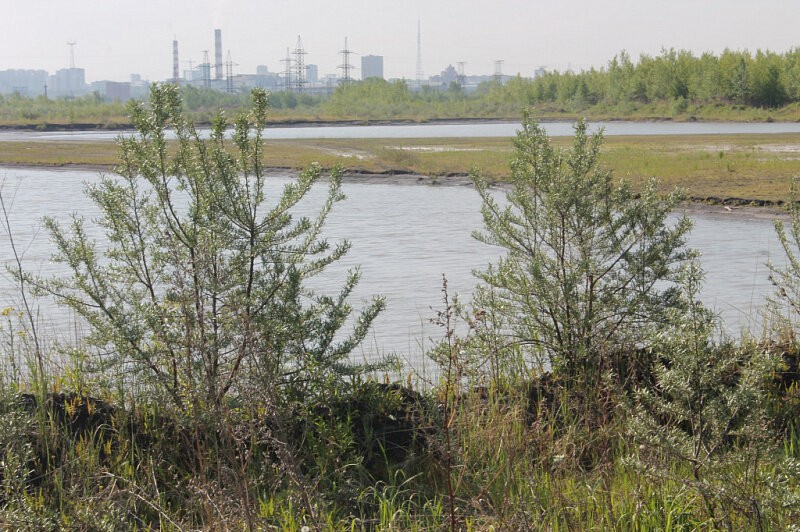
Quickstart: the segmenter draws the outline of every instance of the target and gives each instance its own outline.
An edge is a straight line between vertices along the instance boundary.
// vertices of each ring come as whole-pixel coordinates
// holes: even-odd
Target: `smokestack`
[[[173,82],[178,83],[179,79],[180,79],[179,68],[178,42],[176,39],[175,39],[173,42]]]
[[[215,79],[220,80],[223,78],[223,67],[222,50],[221,29],[215,29]]]

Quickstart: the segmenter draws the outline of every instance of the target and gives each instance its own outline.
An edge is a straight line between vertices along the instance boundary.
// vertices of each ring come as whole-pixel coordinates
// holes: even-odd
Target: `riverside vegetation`
[[[456,81],[441,91],[428,88],[418,92],[410,91],[405,81],[388,82],[374,79],[339,86],[329,96],[278,92],[272,97],[273,121],[310,122],[460,119],[517,118],[523,107],[536,106],[538,118],[651,119],[766,121],[776,120],[797,121],[800,116],[800,50],[794,49],[781,53],[760,50],[756,52],[726,50],[718,55],[705,53],[696,58],[690,51],[664,50],[657,56],[642,55],[636,63],[623,51],[612,59],[605,68],[579,72],[549,72],[532,80],[515,77],[503,84],[492,82],[482,83],[476,92],[467,94]],[[122,127],[131,125],[122,103],[104,103],[98,93],[72,100],[22,97],[18,95],[0,96],[0,125],[10,127],[53,128]],[[185,110],[196,123],[210,123],[219,107],[237,111],[248,105],[247,94],[228,94],[208,89],[185,87],[182,91]]]
[[[41,278],[24,271],[19,261],[10,270],[20,285],[21,309],[4,309],[0,414],[0,523],[9,529],[218,529],[337,530],[784,529],[800,526],[799,361],[795,335],[800,289],[800,209],[791,201],[791,227],[775,226],[790,261],[786,269],[773,268],[772,330],[759,339],[719,337],[715,317],[696,300],[703,274],[696,256],[684,243],[692,224],[684,217],[669,226],[666,216],[684,197],[678,189],[664,196],[653,179],[636,193],[600,165],[602,139],[578,123],[571,147],[555,146],[529,114],[515,140],[507,205],[497,204],[479,173],[472,176],[483,202],[484,228],[475,237],[505,249],[506,256],[477,274],[481,282],[470,306],[452,299],[443,280],[442,306],[431,320],[442,328],[439,340],[427,354],[439,367],[432,381],[384,382],[399,370],[390,359],[369,367],[350,358],[385,303],[379,296],[356,312],[348,298],[359,276],[351,271],[338,294],[315,294],[305,282],[347,253],[347,242],[332,245],[320,236],[327,215],[342,199],[339,168],[330,172],[328,197],[316,215],[298,218],[293,209],[323,172],[313,164],[276,198],[264,197],[264,146],[259,134],[266,120],[266,94],[254,90],[250,110],[236,119],[230,141],[222,114],[214,120],[210,138],[200,137],[184,116],[176,87],[154,85],[149,103],[131,106],[137,135],[121,140],[117,173],[86,189],[103,214],[96,220],[108,243],[97,245],[79,216],[65,226],[46,220],[57,259],[73,272],[66,278]],[[86,338],[66,346],[40,334],[30,294],[47,295],[72,308],[89,327]],[[177,132],[177,145],[169,148],[163,133],[168,126]]]
[[[796,166],[798,134],[734,135],[609,136],[600,155],[602,165],[629,180],[634,189],[639,190],[651,176],[657,175],[663,193],[676,186],[686,189],[690,201],[782,204]],[[265,140],[264,164],[273,172],[299,171],[317,161],[323,170],[343,166],[347,169],[345,176],[399,179],[405,176],[423,183],[440,183],[450,179],[467,182],[471,167],[478,166],[485,177],[492,182],[509,182],[508,160],[514,149],[510,139],[503,138],[451,139],[348,139]],[[64,168],[87,167],[99,170],[112,170],[118,160],[118,146],[110,142],[57,141],[48,140],[43,142],[0,141],[0,165]],[[552,138],[554,145],[567,146],[569,138]],[[175,149],[176,143],[169,142],[170,149]]]

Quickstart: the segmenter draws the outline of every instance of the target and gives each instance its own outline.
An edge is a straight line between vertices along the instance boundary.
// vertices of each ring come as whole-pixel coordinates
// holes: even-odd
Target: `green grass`
[[[446,479],[451,481],[458,530],[693,530],[698,529],[783,530],[800,525],[800,475],[781,469],[786,460],[799,457],[797,431],[771,427],[771,448],[757,451],[733,444],[735,460],[717,464],[720,487],[737,496],[743,493],[741,479],[757,506],[743,506],[723,492],[711,494],[716,506],[711,516],[686,461],[671,460],[632,440],[626,431],[626,393],[619,387],[603,385],[607,418],[587,420],[570,389],[556,389],[552,402],[529,404],[530,375],[499,367],[506,377],[492,382],[480,370],[449,381],[444,377],[418,389],[422,416],[415,421],[428,435],[425,451],[399,463],[385,457],[386,470],[365,471],[350,436],[341,432],[343,426],[379,428],[388,418],[393,401],[372,404],[372,418],[343,413],[327,415],[305,425],[288,447],[294,454],[272,452],[266,443],[272,435],[268,407],[242,396],[219,411],[178,411],[151,398],[146,390],[118,386],[113,371],[88,376],[80,345],[67,356],[55,351],[48,354],[47,375],[39,381],[27,378],[16,359],[32,363],[30,337],[20,316],[9,309],[0,323],[0,527],[15,529],[202,529],[325,530],[447,530],[450,499]],[[24,391],[40,397],[50,393],[80,392],[65,402],[66,424],[43,406],[31,411],[21,407],[18,393]],[[763,391],[773,419],[791,420],[797,414],[796,388],[782,394],[772,386]],[[83,414],[99,410],[86,395],[99,397],[116,408],[100,428],[74,433]],[[648,469],[648,456],[662,458],[668,469]],[[452,437],[451,458],[446,460],[445,433]],[[338,398],[344,401],[358,390],[358,384]],[[461,352],[453,349],[457,368],[462,367]],[[44,473],[32,484],[31,470]]]
[[[739,135],[612,136],[605,138],[602,163],[619,178],[629,179],[635,186],[651,176],[658,176],[665,190],[674,186],[685,187],[694,198],[713,197],[776,201],[785,201],[791,178],[798,174],[800,166],[800,134],[743,134]],[[340,163],[350,171],[381,174],[400,171],[435,177],[451,175],[466,175],[475,167],[491,180],[502,181],[508,176],[508,163],[512,150],[511,138],[451,138],[447,139],[323,139],[266,141],[266,165],[277,168],[302,169],[315,161],[328,168]],[[118,161],[116,145],[110,142],[0,142],[0,165],[112,167]],[[569,139],[556,137],[554,143],[565,145]]]
[[[349,111],[333,110],[324,102],[313,105],[299,105],[295,108],[275,107],[271,110],[271,122],[279,124],[314,123],[375,123],[398,122],[423,123],[441,120],[518,120],[522,108],[529,104],[519,101],[505,101],[500,104],[484,103],[479,98],[458,102],[436,103],[420,101],[393,104],[376,102],[372,106],[356,105]],[[651,103],[625,102],[615,105],[600,103],[592,105],[576,105],[572,103],[544,102],[535,105],[533,116],[540,120],[573,120],[584,118],[594,121],[605,120],[627,120],[640,121],[667,120],[679,122],[699,120],[709,121],[761,122],[776,121],[793,122],[800,121],[800,103],[790,103],[776,109],[726,103],[690,103],[685,109],[677,110],[673,101],[657,101]],[[8,101],[0,105],[0,128],[31,128],[41,130],[59,130],[80,127],[86,129],[115,129],[132,127],[125,105],[79,100],[74,101],[52,100],[46,102]],[[200,107],[186,112],[197,125],[209,124],[215,115],[217,106]],[[233,115],[241,109],[235,105],[226,109]]]

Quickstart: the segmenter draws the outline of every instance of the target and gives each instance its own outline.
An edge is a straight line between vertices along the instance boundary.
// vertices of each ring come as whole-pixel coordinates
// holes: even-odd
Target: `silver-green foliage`
[[[511,170],[512,189],[506,196],[506,206],[495,200],[485,180],[476,174],[474,181],[483,201],[484,231],[475,235],[479,240],[504,248],[506,255],[479,275],[486,285],[475,295],[479,305],[491,309],[495,320],[510,330],[514,341],[528,346],[539,363],[566,377],[597,376],[605,363],[603,356],[613,347],[634,345],[642,336],[636,333],[657,317],[667,300],[664,290],[676,267],[689,255],[684,242],[692,224],[684,215],[671,226],[666,218],[682,198],[679,190],[660,198],[655,180],[648,181],[637,196],[626,182],[614,183],[611,174],[599,166],[601,132],[590,136],[583,121],[576,123],[572,149],[555,148],[544,130],[527,113],[516,138]]]
[[[94,346],[104,369],[116,368],[132,382],[165,394],[179,407],[194,404],[217,405],[232,392],[256,389],[274,399],[313,392],[317,384],[335,382],[360,369],[348,360],[348,354],[361,341],[384,302],[378,298],[361,311],[348,335],[340,332],[352,310],[347,299],[359,279],[352,271],[336,297],[317,295],[307,287],[307,281],[348,252],[347,241],[332,247],[320,234],[334,204],[343,199],[338,168],[331,173],[328,197],[314,217],[296,217],[293,210],[323,173],[317,165],[305,170],[274,199],[266,198],[262,135],[267,115],[267,94],[254,90],[252,109],[236,119],[229,139],[223,114],[218,115],[207,138],[184,118],[177,89],[171,85],[153,86],[148,107],[138,103],[131,108],[138,134],[119,138],[121,163],[113,176],[88,186],[88,195],[102,212],[98,220],[108,244],[98,245],[90,238],[84,219],[75,215],[67,228],[48,218],[45,223],[57,248],[56,259],[70,267],[72,277],[39,281],[39,285],[86,320],[91,330],[87,340]],[[167,128],[173,129],[177,142],[168,143]]]
[[[689,262],[680,274],[680,305],[666,311],[666,324],[652,330],[651,348],[655,358],[653,385],[638,389],[628,420],[628,432],[640,449],[638,455],[630,461],[646,474],[663,479],[681,479],[702,498],[709,518],[727,520],[734,513],[759,523],[767,519],[769,512],[795,499],[789,488],[791,478],[797,470],[797,463],[783,459],[777,467],[775,445],[771,442],[766,418],[764,382],[771,370],[771,359],[765,351],[745,340],[740,344],[714,340],[717,318],[697,300],[703,274],[696,262]]]
[[[786,266],[781,268],[771,262],[767,263],[770,270],[769,278],[776,290],[775,296],[769,299],[774,321],[773,325],[783,336],[794,336],[794,322],[800,313],[800,248],[800,205],[797,201],[797,180],[793,178],[791,186],[789,206],[790,224],[788,233],[783,221],[775,219],[774,226],[786,258]]]

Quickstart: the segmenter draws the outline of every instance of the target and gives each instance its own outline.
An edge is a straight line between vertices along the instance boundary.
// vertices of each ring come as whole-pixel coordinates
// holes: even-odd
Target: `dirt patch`
[[[354,158],[358,160],[363,160],[370,159],[374,158],[374,156],[364,151],[352,149],[339,149],[320,147],[316,147],[316,149],[324,153],[340,157],[345,157]]]
[[[384,146],[385,149],[429,153],[465,152],[474,152],[489,151],[483,148],[463,148],[443,146]]]
[[[800,144],[765,144],[757,146],[757,150],[773,153],[800,153]]]

